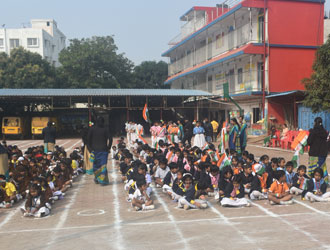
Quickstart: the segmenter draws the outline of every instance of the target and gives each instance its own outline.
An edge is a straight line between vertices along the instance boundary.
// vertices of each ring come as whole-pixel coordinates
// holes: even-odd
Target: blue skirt
[[[93,152],[94,154],[93,171],[95,176],[95,180],[100,184],[106,185],[109,184],[109,180],[108,175],[107,168],[108,152]]]

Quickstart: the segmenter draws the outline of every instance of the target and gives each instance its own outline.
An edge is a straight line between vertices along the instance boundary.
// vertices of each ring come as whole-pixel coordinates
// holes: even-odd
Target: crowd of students
[[[2,143],[8,154],[9,164],[9,168],[5,175],[0,175],[0,208],[9,208],[13,206],[23,204],[21,210],[24,217],[43,217],[49,215],[51,211],[53,202],[63,199],[68,189],[73,185],[73,181],[79,174],[83,172],[83,158],[79,149],[75,149],[69,156],[63,147],[55,146],[54,152],[45,152],[44,146],[37,146],[28,148],[24,153],[16,146],[7,146],[5,142]]]
[[[180,209],[208,208],[208,200],[215,199],[221,206],[236,207],[251,206],[250,200],[268,200],[270,204],[288,205],[293,204],[293,196],[299,196],[304,200],[325,202],[330,201],[330,192],[327,192],[327,184],[323,178],[323,172],[321,168],[317,168],[310,177],[306,175],[306,166],[300,165],[296,170],[292,161],[287,161],[283,158],[270,158],[266,155],[261,156],[260,159],[255,159],[254,155],[245,150],[239,156],[235,150],[226,150],[225,154],[220,154],[218,149],[210,142],[202,149],[196,146],[192,147],[188,144],[176,143],[168,144],[160,140],[158,149],[154,148],[137,139],[133,144],[127,145],[122,137],[116,146],[112,146],[112,157],[119,161],[120,170],[127,195],[127,199],[132,205],[135,210],[149,210],[154,208],[151,194],[154,188],[160,188],[172,200],[176,202]]]

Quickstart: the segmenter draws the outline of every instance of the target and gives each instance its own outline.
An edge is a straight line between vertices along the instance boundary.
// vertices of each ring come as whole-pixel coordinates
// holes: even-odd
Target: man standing
[[[94,181],[96,184],[107,185],[109,184],[109,180],[108,176],[107,167],[108,154],[111,148],[112,144],[112,137],[109,132],[109,130],[104,127],[104,118],[100,116],[97,118],[96,125],[92,127],[89,131],[87,140],[92,152],[94,155],[93,170],[95,178]]]
[[[52,126],[52,122],[50,120],[47,124],[47,127],[43,128],[42,133],[42,135],[44,139],[44,152],[46,153],[55,151],[54,150],[55,143],[56,137],[56,128]]]
[[[204,122],[203,126],[205,131],[205,138],[206,142],[210,142],[212,141],[213,129],[212,125],[211,124],[208,120],[208,118],[204,118]]]
[[[217,138],[218,130],[219,125],[217,121],[213,120],[212,119],[211,123],[213,130],[213,142],[216,142]]]
[[[182,142],[184,145],[187,140],[190,146],[191,145],[191,141],[193,134],[193,126],[191,122],[187,119],[185,119],[184,124],[183,131],[184,129],[184,136],[182,140]]]

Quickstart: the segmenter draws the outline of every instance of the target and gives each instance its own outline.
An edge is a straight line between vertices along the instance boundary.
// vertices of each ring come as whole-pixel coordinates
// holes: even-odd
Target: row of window
[[[27,46],[30,47],[34,47],[38,46],[38,38],[27,38]],[[20,46],[20,43],[19,39],[9,39],[9,45],[11,49],[16,48]],[[0,47],[4,47],[4,39],[2,38],[0,38]]]

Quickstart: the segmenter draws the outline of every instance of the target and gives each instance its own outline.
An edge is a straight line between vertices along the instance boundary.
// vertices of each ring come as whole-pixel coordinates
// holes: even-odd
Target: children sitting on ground
[[[289,191],[289,188],[286,182],[286,175],[284,171],[282,170],[278,170],[275,172],[275,176],[274,176],[276,180],[272,183],[268,191],[268,198],[270,202],[271,205],[279,204],[282,205],[289,205],[293,204],[292,198],[293,198]]]
[[[242,179],[240,175],[235,175],[232,181],[226,186],[225,193],[225,197],[221,200],[221,204],[222,206],[235,207],[250,206],[250,203],[246,200],[248,199],[244,198],[245,194],[244,186],[242,184]]]
[[[143,210],[150,210],[154,209],[153,201],[151,199],[147,194],[146,189],[147,191],[147,185],[145,181],[138,181],[136,185],[137,187],[133,195],[132,204],[136,211]]]
[[[307,189],[302,192],[302,196],[303,198],[312,202],[316,201],[321,202],[329,202],[330,200],[330,192],[327,192],[327,185],[324,180],[323,177],[323,170],[320,168],[316,168],[314,171],[312,178],[308,180],[307,185]]]
[[[299,195],[303,193],[303,191],[307,189],[307,183],[309,179],[309,178],[306,174],[307,169],[305,165],[300,165],[298,168],[297,173],[293,178],[293,183],[291,188],[290,189],[290,193],[292,194]]]

